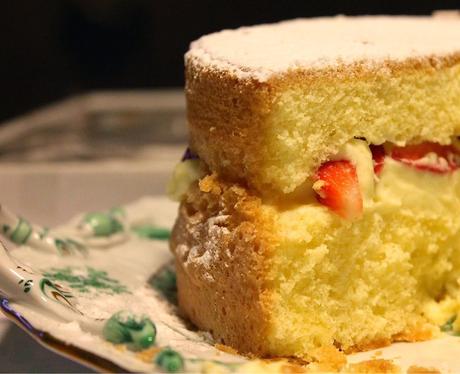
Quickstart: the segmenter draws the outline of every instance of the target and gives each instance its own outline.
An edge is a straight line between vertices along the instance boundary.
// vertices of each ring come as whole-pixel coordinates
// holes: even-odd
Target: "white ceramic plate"
[[[10,251],[11,263],[2,258],[1,287],[5,295],[1,301],[2,311],[34,338],[47,347],[82,363],[102,371],[132,371],[137,372],[154,371],[156,366],[153,360],[161,347],[172,347],[184,357],[186,369],[196,371],[200,366],[202,360],[213,360],[217,358],[224,364],[240,363],[245,359],[216,350],[204,335],[194,331],[177,315],[177,309],[174,303],[174,276],[170,265],[172,257],[169,252],[165,228],[171,228],[176,212],[176,205],[163,198],[145,198],[123,208],[125,230],[123,242],[116,239],[114,243],[88,244],[86,254],[77,249],[68,253],[48,248],[42,249],[32,248],[34,234],[30,235],[26,243]],[[133,352],[124,345],[114,345],[103,338],[101,329],[106,319],[118,311],[128,311],[137,316],[146,315],[156,324],[157,336],[155,347],[140,352]],[[67,224],[46,233],[44,238],[75,238],[84,244],[79,224],[82,220],[81,214]],[[151,229],[151,238],[141,237],[135,229],[140,227],[143,231]],[[6,235],[12,238],[17,225],[12,224]],[[16,273],[12,280],[7,278],[11,272]],[[42,232],[42,228],[35,227],[38,233]]]
[[[122,237],[113,236],[111,240],[84,236],[81,226],[85,216],[79,215],[66,224],[46,233],[41,240],[73,237],[86,245],[86,255],[77,249],[59,254],[52,245],[41,249],[33,239],[33,234],[42,232],[42,228],[36,226],[24,245],[19,246],[9,252],[11,259],[1,258],[0,283],[4,294],[0,304],[3,312],[41,344],[63,355],[100,371],[114,371],[149,372],[166,370],[154,361],[163,348],[170,347],[183,358],[183,369],[188,372],[250,370],[245,358],[216,349],[208,335],[199,332],[179,317],[174,298],[174,277],[165,229],[172,227],[178,206],[165,198],[152,197],[145,198],[121,208],[124,231]],[[460,372],[460,338],[446,336],[440,339],[419,343],[399,343],[379,350],[352,355],[348,357],[349,362],[360,362],[374,358],[391,360],[404,370],[413,365],[453,372]],[[119,311],[127,311],[137,316],[146,315],[153,321],[157,330],[156,343],[151,348],[136,352],[122,344],[116,345],[105,341],[102,332],[102,327],[108,318]],[[21,232],[17,230],[15,240],[21,239]],[[14,227],[4,235],[11,237]],[[149,237],[139,236],[140,230]],[[0,217],[3,226],[5,218]]]

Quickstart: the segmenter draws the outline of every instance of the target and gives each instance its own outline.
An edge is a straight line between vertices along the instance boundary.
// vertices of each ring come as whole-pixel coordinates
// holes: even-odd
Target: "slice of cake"
[[[186,55],[186,95],[192,147],[211,168],[226,178],[241,181],[264,194],[292,192],[304,183],[322,163],[353,137],[363,137],[371,144],[390,142],[398,144],[417,143],[427,140],[449,145],[452,134],[460,133],[460,108],[458,104],[460,93],[460,28],[458,19],[393,17],[365,17],[353,18],[337,17],[292,21],[224,31],[206,36],[192,43],[190,51]]]
[[[336,351],[352,352],[389,344],[394,341],[416,341],[438,336],[440,326],[449,320],[448,329],[456,329],[456,315],[460,307],[460,148],[456,142],[460,132],[460,20],[424,17],[339,17],[292,21],[224,31],[204,37],[193,43],[186,57],[187,102],[191,149],[195,155],[181,164],[169,189],[182,201],[170,246],[176,258],[179,303],[182,310],[199,328],[209,331],[218,342],[230,345],[242,353],[265,357],[294,356],[308,360],[319,359]]]

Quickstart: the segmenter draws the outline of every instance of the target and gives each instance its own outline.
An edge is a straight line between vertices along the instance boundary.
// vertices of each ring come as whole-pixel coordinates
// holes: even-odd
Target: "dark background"
[[[226,1],[104,0],[2,0],[0,5],[0,81],[2,92],[0,108],[0,121],[12,117],[59,98],[95,89],[147,88],[183,86],[183,54],[187,50],[189,42],[203,34],[222,29],[292,18],[342,14],[429,14],[435,9],[449,9],[460,8],[460,1],[331,1],[327,0],[294,2],[281,1]]]

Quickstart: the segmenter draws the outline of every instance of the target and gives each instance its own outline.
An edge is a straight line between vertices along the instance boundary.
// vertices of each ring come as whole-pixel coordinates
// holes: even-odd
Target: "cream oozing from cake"
[[[235,74],[238,78],[249,78],[264,82],[274,75],[292,69],[303,68],[310,69],[333,68],[346,64],[361,63],[371,68],[380,66],[383,61],[402,61],[407,59],[446,56],[460,51],[460,19],[456,18],[374,16],[358,17],[337,16],[329,18],[299,19],[277,23],[222,31],[205,36],[192,43],[186,58],[194,60],[199,64]]]

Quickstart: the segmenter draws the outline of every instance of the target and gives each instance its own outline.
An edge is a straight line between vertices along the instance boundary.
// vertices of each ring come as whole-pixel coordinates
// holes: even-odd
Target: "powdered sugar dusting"
[[[426,56],[444,56],[460,52],[460,19],[443,17],[373,16],[352,17],[338,16],[329,18],[300,19],[218,32],[203,37],[193,42],[186,58],[208,67],[231,72],[241,78],[250,78],[263,81],[275,74],[297,68],[316,68],[333,67],[343,64],[358,62],[374,65],[384,60],[401,61],[408,58],[418,58]]]
[[[206,237],[210,239],[201,244],[189,247],[183,243],[176,248],[177,255],[182,259],[184,268],[186,271],[191,267],[200,267],[202,270],[202,275],[207,281],[211,282],[215,280],[210,271],[214,262],[218,261],[219,251],[217,244],[224,235],[228,235],[230,232],[224,225],[228,218],[228,215],[220,215],[215,217],[211,217],[203,223],[195,226],[191,234],[198,237],[199,233],[203,230],[207,232]]]

